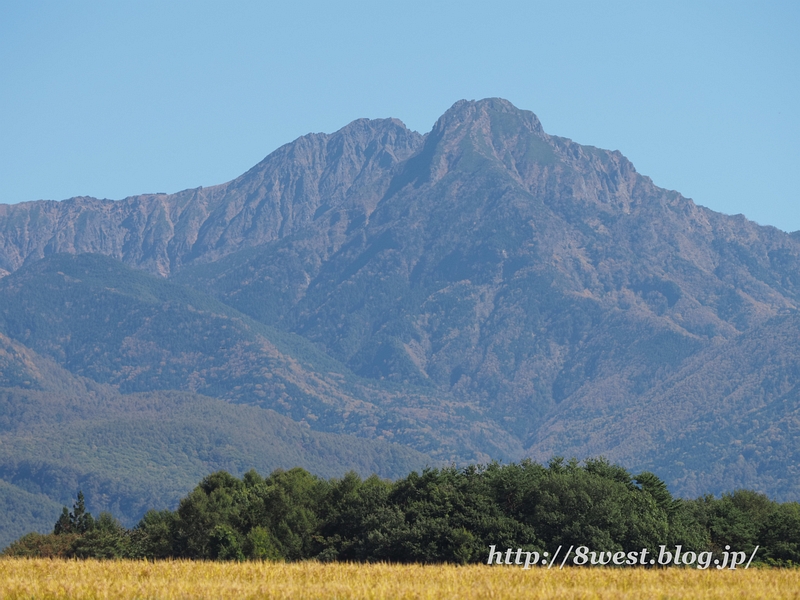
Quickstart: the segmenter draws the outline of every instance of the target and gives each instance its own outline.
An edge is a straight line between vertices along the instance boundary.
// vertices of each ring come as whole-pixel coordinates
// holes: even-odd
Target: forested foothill
[[[5,549],[4,556],[42,557],[237,560],[305,560],[374,562],[485,563],[489,546],[543,552],[560,546],[586,546],[597,551],[658,551],[659,546],[681,546],[685,551],[722,553],[725,546],[750,554],[758,547],[754,564],[786,567],[800,564],[800,503],[778,503],[754,491],[739,490],[718,498],[709,495],[693,500],[675,499],[659,477],[646,471],[633,477],[627,470],[598,458],[581,463],[555,458],[546,466],[531,462],[422,470],[393,482],[374,475],[364,479],[352,472],[341,478],[323,479],[300,468],[277,470],[265,478],[252,469],[239,479],[222,470],[206,477],[179,504],[177,510],[149,511],[133,529],[126,529],[107,512],[95,519],[87,512],[82,492],[70,512],[65,506],[51,534],[28,533]]]

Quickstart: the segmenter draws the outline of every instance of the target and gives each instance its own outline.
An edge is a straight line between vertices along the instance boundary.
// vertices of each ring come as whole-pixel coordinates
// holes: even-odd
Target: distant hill
[[[170,508],[195,485],[198,478],[220,469],[241,474],[252,468],[268,473],[277,468],[303,467],[322,476],[339,477],[351,469],[363,475],[374,473],[391,478],[438,463],[434,459],[401,445],[331,433],[316,432],[268,409],[239,405],[186,392],[155,392],[121,395],[108,386],[74,377],[31,351],[26,357],[32,370],[42,375],[28,389],[0,387],[0,504],[7,506],[6,519],[0,519],[0,548],[27,531],[51,529],[63,505],[71,506],[79,489],[85,492],[90,511],[110,510],[131,527],[148,508]]]
[[[359,377],[301,337],[261,324],[210,296],[130,268],[113,259],[97,255],[54,255],[29,264],[0,281],[0,332],[40,354],[45,355],[75,375],[112,386],[121,393],[161,390],[182,390],[272,409],[318,430],[405,443],[445,461],[467,456],[485,460],[487,447],[500,457],[507,457],[520,448],[504,448],[503,430],[487,418],[473,405],[431,388],[382,387]],[[494,446],[485,442],[493,435],[500,439]],[[22,375],[15,375],[12,383],[20,386]]]
[[[800,238],[769,227],[710,211],[675,192],[658,188],[622,155],[547,134],[534,114],[500,99],[456,102],[423,137],[394,120],[358,120],[331,135],[312,134],[282,147],[244,175],[226,184],[169,195],[136,196],[118,202],[88,198],[0,206],[0,268],[10,273],[0,279],[0,328],[8,347],[0,383],[35,394],[38,379],[24,359],[32,351],[71,373],[108,386],[114,394],[183,392],[273,410],[317,432],[352,434],[364,439],[399,442],[438,460],[466,461],[605,455],[631,469],[652,468],[682,496],[752,487],[781,500],[800,500],[795,467],[800,437],[795,435],[800,286]]]
[[[62,506],[45,495],[28,492],[3,480],[0,480],[0,508],[2,512],[0,519],[0,547],[4,548],[11,542],[32,531],[48,533],[52,531],[55,521],[61,512]]]

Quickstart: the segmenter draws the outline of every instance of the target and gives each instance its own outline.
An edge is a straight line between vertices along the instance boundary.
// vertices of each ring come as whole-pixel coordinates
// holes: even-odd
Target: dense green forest
[[[311,430],[281,415],[258,407],[231,404],[221,400],[184,392],[155,392],[121,395],[103,386],[68,379],[68,373],[63,382],[77,387],[61,393],[0,387],[0,506],[6,507],[0,516],[0,549],[28,531],[48,531],[63,505],[73,503],[75,491],[81,488],[86,495],[87,508],[95,514],[108,510],[127,527],[134,527],[149,508],[160,509],[175,506],[204,475],[223,469],[241,477],[250,467],[268,473],[277,468],[300,466],[324,477],[340,477],[350,469],[365,476],[374,473],[394,479],[431,463],[430,457],[398,444]]]
[[[718,498],[709,495],[693,500],[674,499],[661,479],[648,471],[635,475],[601,458],[581,463],[555,458],[546,466],[531,462],[423,470],[393,482],[373,476],[364,479],[351,472],[341,478],[322,479],[300,468],[275,471],[265,479],[252,469],[240,479],[222,470],[206,477],[179,504],[177,510],[149,511],[133,529],[126,529],[108,512],[95,519],[87,510],[82,492],[70,512],[65,506],[51,534],[28,533],[5,549],[5,556],[54,556],[69,557],[240,560],[252,559],[478,563],[486,561],[489,546],[542,553],[560,546],[585,546],[596,552],[640,551],[645,548],[656,555],[660,546],[681,546],[684,552],[711,552],[720,556],[726,549],[752,554],[758,545],[755,563],[790,566],[800,563],[800,503],[778,503],[759,493],[742,489]]]

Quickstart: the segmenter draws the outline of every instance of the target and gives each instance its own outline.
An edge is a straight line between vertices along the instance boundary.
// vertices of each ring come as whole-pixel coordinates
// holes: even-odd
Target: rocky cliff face
[[[800,297],[800,238],[708,210],[675,192],[658,188],[622,155],[546,134],[536,116],[499,99],[456,103],[424,137],[409,131],[396,120],[356,121],[333,135],[309,135],[281,148],[243,176],[224,185],[167,196],[142,196],[115,202],[83,198],[0,207],[0,267],[12,272],[25,262],[55,251],[103,253],[210,295],[262,323],[301,336],[380,389],[422,394],[429,400],[412,408],[417,437],[438,401],[450,418],[464,410],[486,427],[485,456],[504,450],[506,457],[605,454],[635,466],[666,470],[665,456],[684,456],[701,431],[723,430],[736,435],[721,411],[685,402],[686,393],[731,405],[739,416],[757,410],[784,424],[794,412],[789,380],[798,333],[795,315]],[[715,473],[702,481],[758,487],[757,467]],[[716,467],[695,464],[672,472],[672,484],[688,490]],[[796,456],[791,436],[774,434],[784,457]],[[746,347],[732,371],[717,352],[737,353]],[[756,349],[784,359],[759,367]],[[769,333],[777,318],[789,329],[782,337]],[[749,428],[747,435],[768,439],[770,429]],[[720,392],[721,378],[731,383]]]
[[[798,296],[800,246],[790,235],[702,208],[677,193],[657,188],[620,154],[585,146],[545,134],[535,116],[500,100],[458,103],[438,121],[417,154],[397,165],[384,194],[372,211],[336,230],[338,213],[325,213],[308,230],[246,256],[233,256],[214,265],[185,270],[177,279],[207,291],[256,318],[292,330],[324,346],[328,352],[365,377],[434,386],[487,404],[522,440],[537,440],[542,417],[576,394],[639,397],[688,358],[716,340],[731,339],[773,315],[795,308]],[[330,243],[333,229],[338,232],[337,244]]]
[[[61,202],[43,201],[0,206],[0,268],[13,272],[26,261],[61,252],[103,254],[158,275],[167,276],[182,265],[194,262],[209,262],[241,249],[265,244],[296,232],[313,220],[318,210],[333,207],[370,207],[381,193],[381,180],[395,164],[407,158],[420,146],[423,137],[393,119],[371,121],[361,118],[332,135],[318,134],[308,135],[279,149],[239,178],[222,185],[183,191],[172,195],[142,195],[115,201],[78,197]]]

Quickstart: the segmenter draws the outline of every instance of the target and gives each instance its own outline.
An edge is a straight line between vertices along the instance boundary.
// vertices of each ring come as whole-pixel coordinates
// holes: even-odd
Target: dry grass
[[[0,564],[0,598],[44,600],[70,598],[108,599],[133,598],[175,599],[194,598],[366,598],[374,599],[432,598],[535,598],[616,599],[620,598],[751,599],[800,598],[800,570],[746,570],[728,571],[685,569],[645,570],[637,568],[604,569],[524,570],[511,567],[467,566],[376,565],[301,563],[222,563],[175,561],[150,563],[139,561],[71,561],[40,559],[1,559]]]

